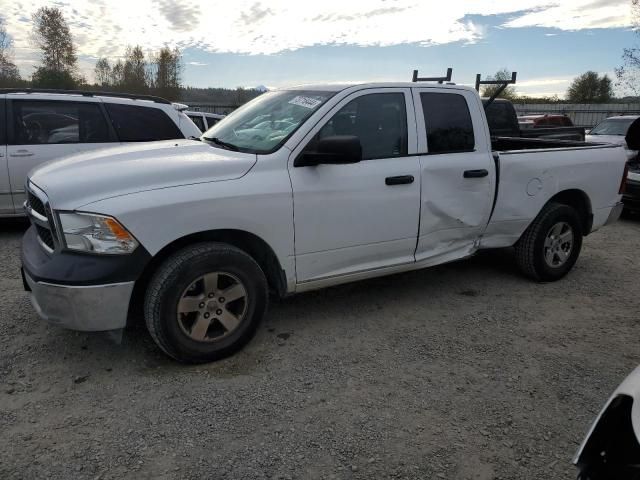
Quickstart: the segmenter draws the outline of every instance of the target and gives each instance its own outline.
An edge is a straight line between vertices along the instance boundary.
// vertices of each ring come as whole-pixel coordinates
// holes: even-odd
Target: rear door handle
[[[14,153],[10,154],[11,157],[29,157],[34,155],[34,153],[27,150],[18,150]]]
[[[468,170],[464,171],[463,177],[466,178],[480,178],[485,177],[488,175],[488,171],[485,169],[480,169],[476,170]]]
[[[385,180],[385,184],[388,185],[393,185],[410,184],[414,182],[414,177],[411,175],[403,175],[401,176],[397,176],[387,177]]]

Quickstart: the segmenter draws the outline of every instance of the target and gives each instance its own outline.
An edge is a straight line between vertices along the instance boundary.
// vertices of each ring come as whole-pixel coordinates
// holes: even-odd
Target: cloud
[[[599,0],[593,1],[565,0],[561,2],[553,2],[547,7],[527,12],[508,21],[505,26],[513,28],[532,27],[540,27],[557,28],[563,30],[577,30],[599,28],[625,27],[631,25],[631,15],[630,2],[623,0]]]
[[[250,7],[248,12],[241,12],[240,17],[240,21],[245,25],[250,25],[259,22],[266,17],[275,13],[269,8],[265,8],[261,7],[260,3],[255,3]]]
[[[196,61],[189,61],[191,62],[186,62],[187,65],[196,66],[206,66],[210,64]]]
[[[631,14],[628,0],[513,0],[506,2],[491,0],[448,0],[445,7],[439,2],[426,0],[356,0],[324,0],[320,2],[302,2],[295,0],[272,0],[262,3],[256,0],[212,1],[197,6],[190,0],[56,0],[69,22],[81,56],[92,58],[103,56],[114,58],[122,55],[126,46],[140,44],[144,50],[156,50],[165,45],[215,52],[243,54],[274,54],[316,45],[387,46],[409,44],[428,46],[459,42],[463,45],[480,41],[487,35],[483,17],[495,24],[496,15],[506,18],[499,27],[505,28],[548,27],[563,30],[626,27],[631,26]],[[18,64],[21,58],[30,59],[37,54],[29,40],[31,28],[30,17],[37,8],[49,4],[48,0],[12,0],[3,11],[9,33],[14,37]]]
[[[517,85],[518,88],[526,88],[548,86],[553,86],[565,84],[569,83],[573,79],[568,77],[546,77],[544,78],[536,78],[524,81],[518,82]]]
[[[158,2],[160,11],[171,26],[172,30],[183,31],[188,31],[198,25],[200,14],[200,9],[195,7],[190,4],[186,4],[177,0],[159,0]]]

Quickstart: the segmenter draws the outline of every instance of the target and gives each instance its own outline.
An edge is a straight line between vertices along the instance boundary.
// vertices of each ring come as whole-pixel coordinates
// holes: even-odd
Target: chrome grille
[[[54,250],[55,246],[53,239],[53,236],[51,231],[39,225],[36,225],[36,229],[39,237],[43,244],[47,246],[50,250]]]
[[[28,200],[28,204],[31,208],[35,212],[44,217],[48,216],[47,215],[46,210],[43,202],[34,194],[30,191],[27,192]]]
[[[27,200],[25,203],[25,208],[29,216],[31,223],[35,226],[38,238],[43,248],[51,252],[55,251],[56,245],[56,236],[52,214],[51,210],[48,204],[46,194],[36,187],[29,183],[27,187]]]

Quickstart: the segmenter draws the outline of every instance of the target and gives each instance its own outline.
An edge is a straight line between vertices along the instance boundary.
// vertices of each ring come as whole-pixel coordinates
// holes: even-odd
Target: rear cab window
[[[19,145],[93,143],[106,143],[115,141],[110,132],[107,121],[99,103],[50,100],[21,100],[11,99],[11,117],[10,121],[13,133],[12,144]]]
[[[491,135],[504,136],[519,136],[519,127],[517,117],[514,109],[510,102],[495,100],[486,109],[486,115],[489,128]]]
[[[105,103],[105,107],[115,130],[121,142],[141,142],[184,138],[184,136],[178,127],[170,117],[162,110],[158,108],[134,105],[111,103]]]

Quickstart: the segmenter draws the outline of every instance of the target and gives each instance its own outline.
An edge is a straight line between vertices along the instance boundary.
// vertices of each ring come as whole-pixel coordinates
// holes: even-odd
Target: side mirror
[[[304,151],[294,160],[294,167],[300,167],[313,166],[323,164],[346,164],[357,163],[362,160],[362,147],[359,138],[355,136],[331,136],[321,139],[318,143],[317,150],[312,152],[308,151]]]

